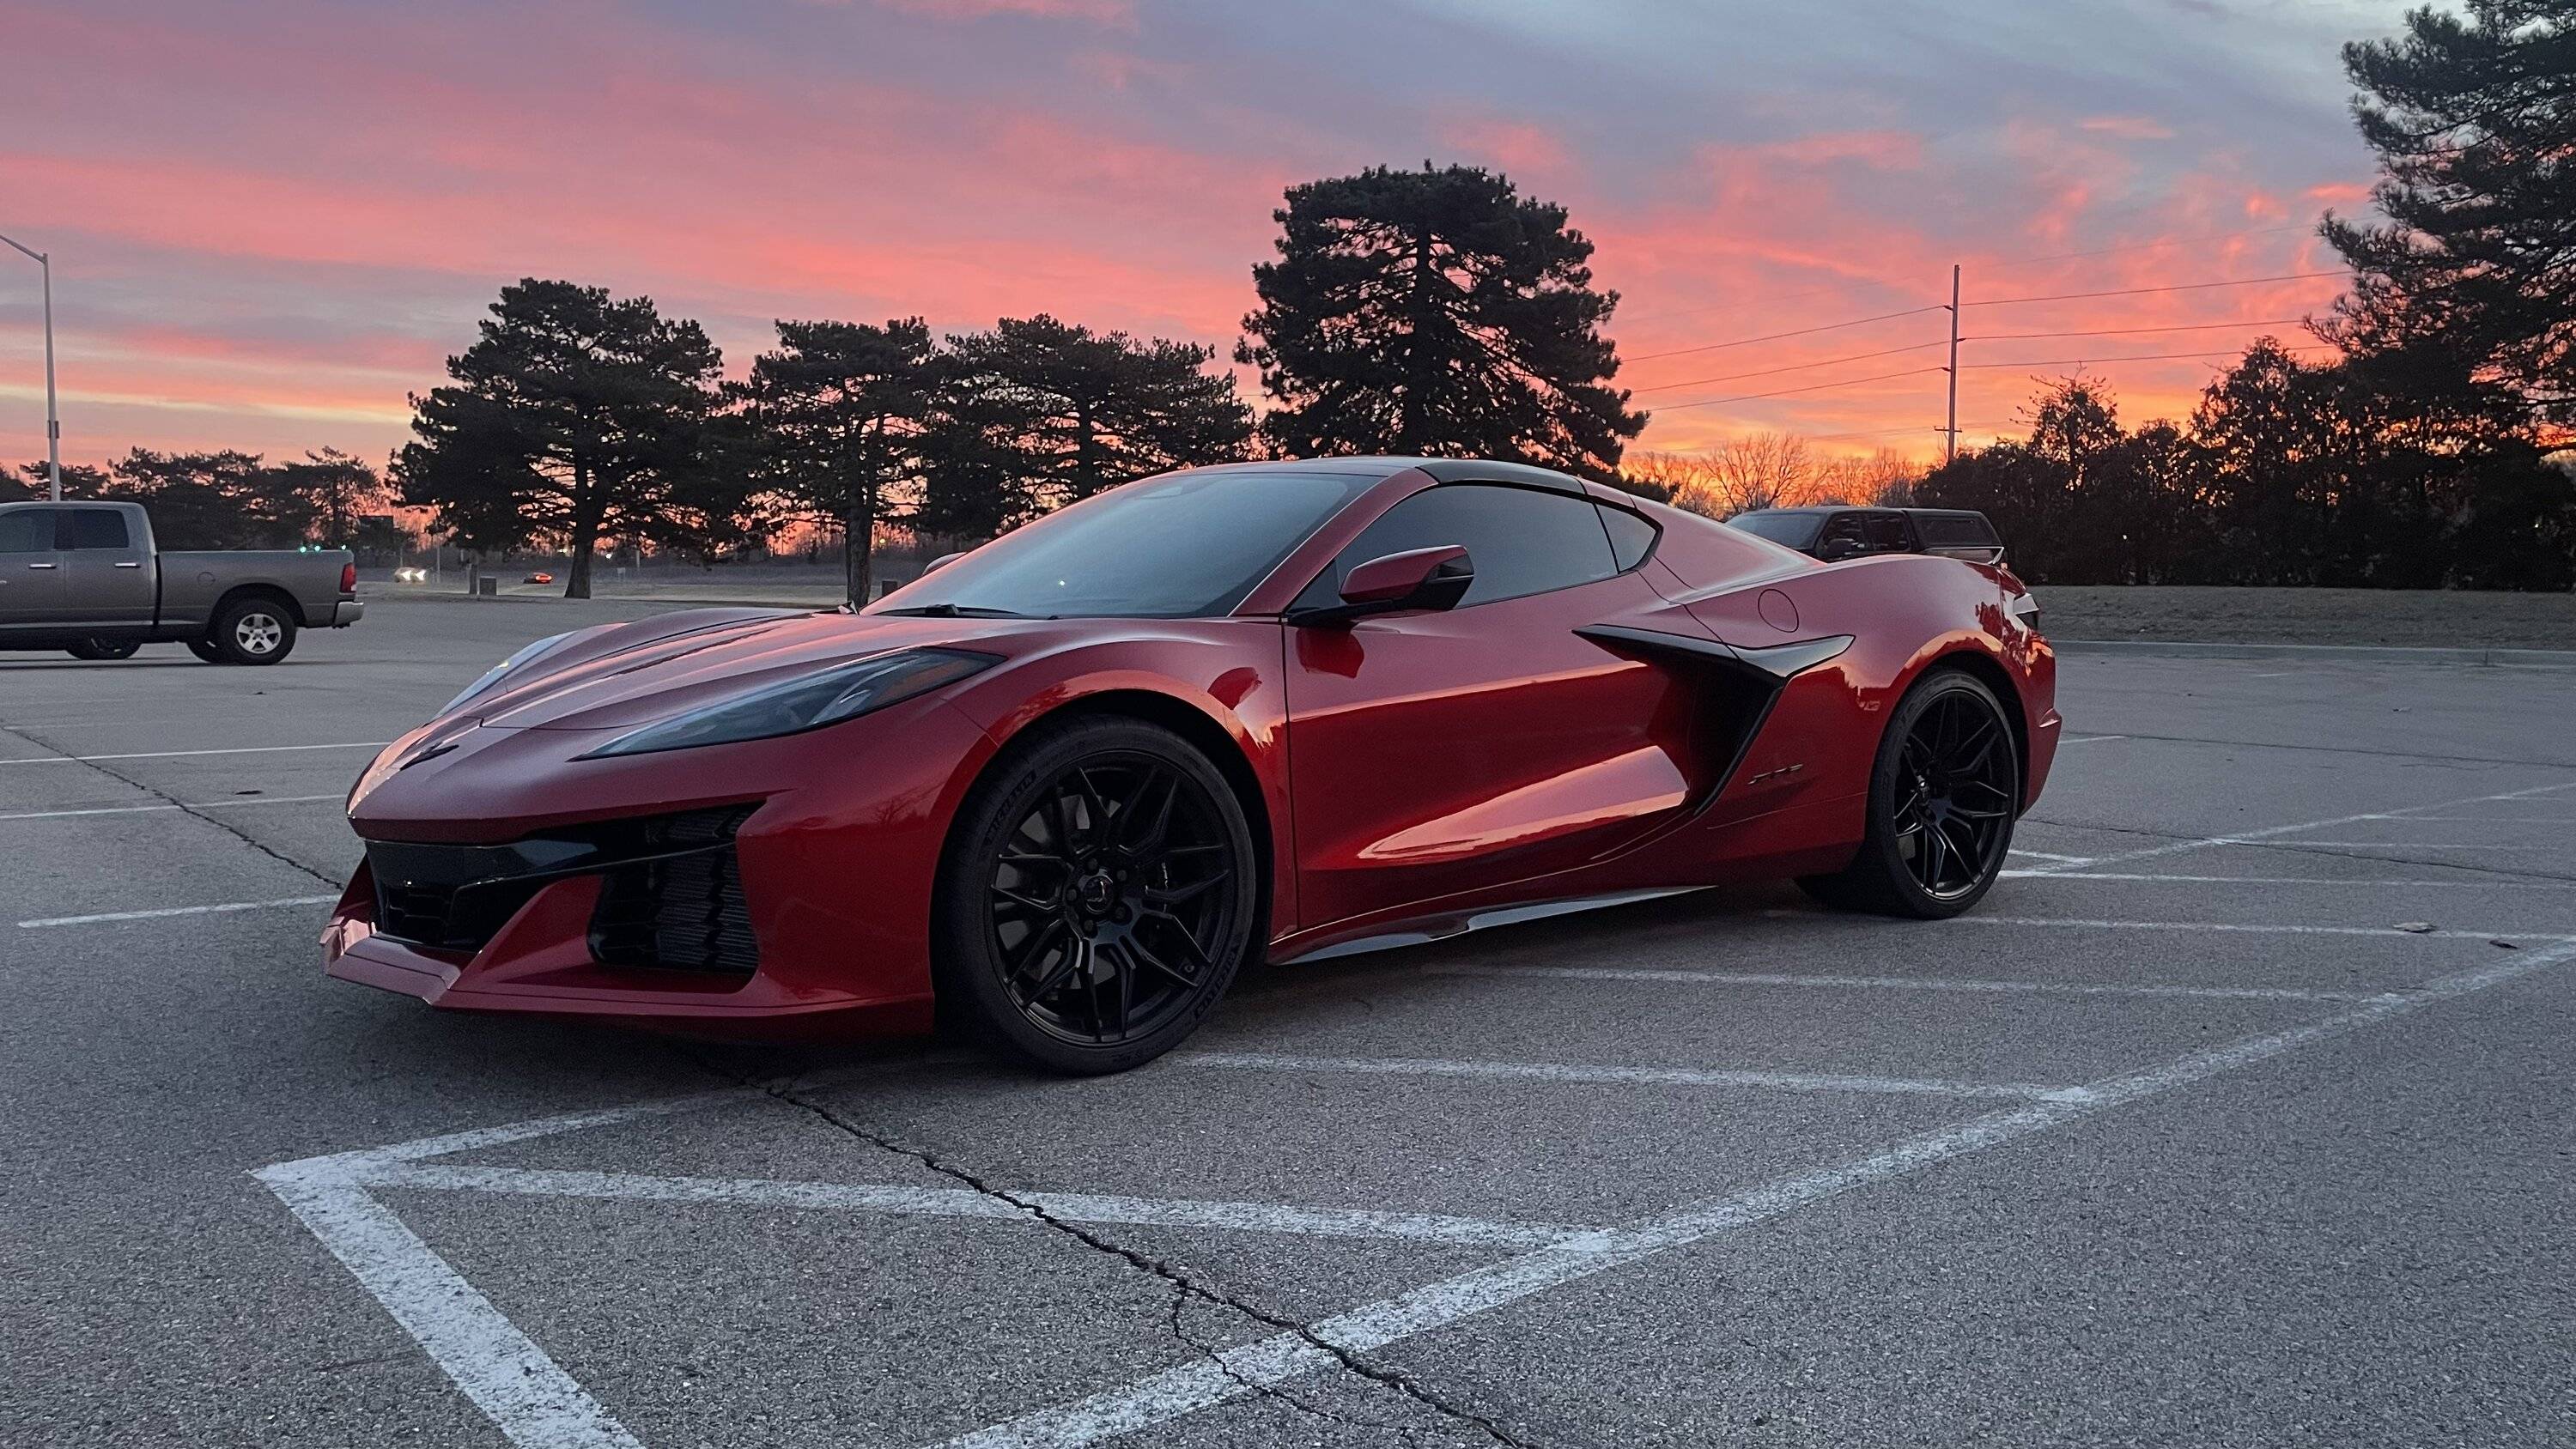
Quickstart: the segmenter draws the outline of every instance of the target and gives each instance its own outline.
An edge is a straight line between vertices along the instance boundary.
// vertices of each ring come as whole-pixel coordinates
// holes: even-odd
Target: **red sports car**
[[[927,1028],[935,1002],[1026,1057],[1073,1072],[1128,1068],[1171,1048],[1208,1016],[1241,966],[1424,940],[1544,913],[1753,878],[1791,877],[1831,905],[1932,918],[1967,910],[1990,886],[2054,755],[2053,660],[2026,589],[1998,566],[1899,554],[1828,565],[1690,514],[1529,466],[1451,460],[1345,458],[1195,469],[1134,482],[1031,523],[855,613],[703,609],[584,629],[530,644],[375,758],[347,802],[366,854],[324,937],[329,972],[454,1008],[610,1018],[688,1031]]]

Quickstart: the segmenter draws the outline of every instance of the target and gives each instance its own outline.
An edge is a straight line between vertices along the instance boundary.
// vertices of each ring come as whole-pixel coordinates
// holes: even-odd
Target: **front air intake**
[[[750,976],[758,967],[758,953],[733,842],[734,833],[756,808],[748,805],[658,818],[647,822],[642,857],[607,868],[589,934],[591,954],[602,964],[617,967],[680,970]]]

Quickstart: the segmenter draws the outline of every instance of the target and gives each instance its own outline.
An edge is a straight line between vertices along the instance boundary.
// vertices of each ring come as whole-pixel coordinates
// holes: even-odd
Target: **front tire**
[[[113,661],[132,657],[139,650],[139,641],[130,640],[93,638],[79,641],[65,651],[73,658],[86,661]]]
[[[1798,883],[1810,896],[1834,908],[1925,919],[1949,918],[1971,909],[1993,885],[2008,853],[2021,797],[2019,749],[2009,720],[1992,691],[1970,674],[1944,668],[1925,676],[1900,702],[1881,741],[1870,783],[1866,836],[1852,864],[1839,874],[1801,878]]]
[[[219,662],[244,665],[268,665],[284,660],[293,649],[298,629],[289,609],[271,599],[253,597],[232,603],[217,613],[206,642]]]
[[[1087,1075],[1123,1071],[1162,1055],[1199,1028],[1258,945],[1258,859],[1244,810],[1212,762],[1176,734],[1140,720],[1092,718],[1039,728],[988,767],[953,824],[936,897],[933,968],[940,999],[1009,1052],[1058,1071]]]

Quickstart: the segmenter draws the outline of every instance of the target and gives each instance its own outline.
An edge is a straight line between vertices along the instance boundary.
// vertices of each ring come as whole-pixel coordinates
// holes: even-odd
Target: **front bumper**
[[[651,756],[580,760],[602,731],[492,728],[450,718],[399,740],[362,776],[350,818],[369,849],[322,938],[327,974],[410,995],[442,1009],[588,1017],[715,1035],[840,1035],[919,1032],[931,1024],[930,900],[948,819],[992,747],[983,732],[949,705],[926,699],[811,734]]]

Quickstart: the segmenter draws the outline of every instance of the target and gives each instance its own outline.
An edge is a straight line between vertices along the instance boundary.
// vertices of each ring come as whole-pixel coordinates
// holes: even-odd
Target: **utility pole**
[[[1948,308],[1950,323],[1948,354],[1948,393],[1947,424],[1945,428],[1945,464],[1955,459],[1958,431],[1957,427],[1958,353],[1960,338],[1960,266],[1954,263],[1952,295]]]
[[[5,236],[0,236],[0,241],[38,262],[42,271],[47,413],[49,500],[58,503],[62,500],[61,472],[59,458],[60,429],[57,410],[49,254],[37,252]]]

